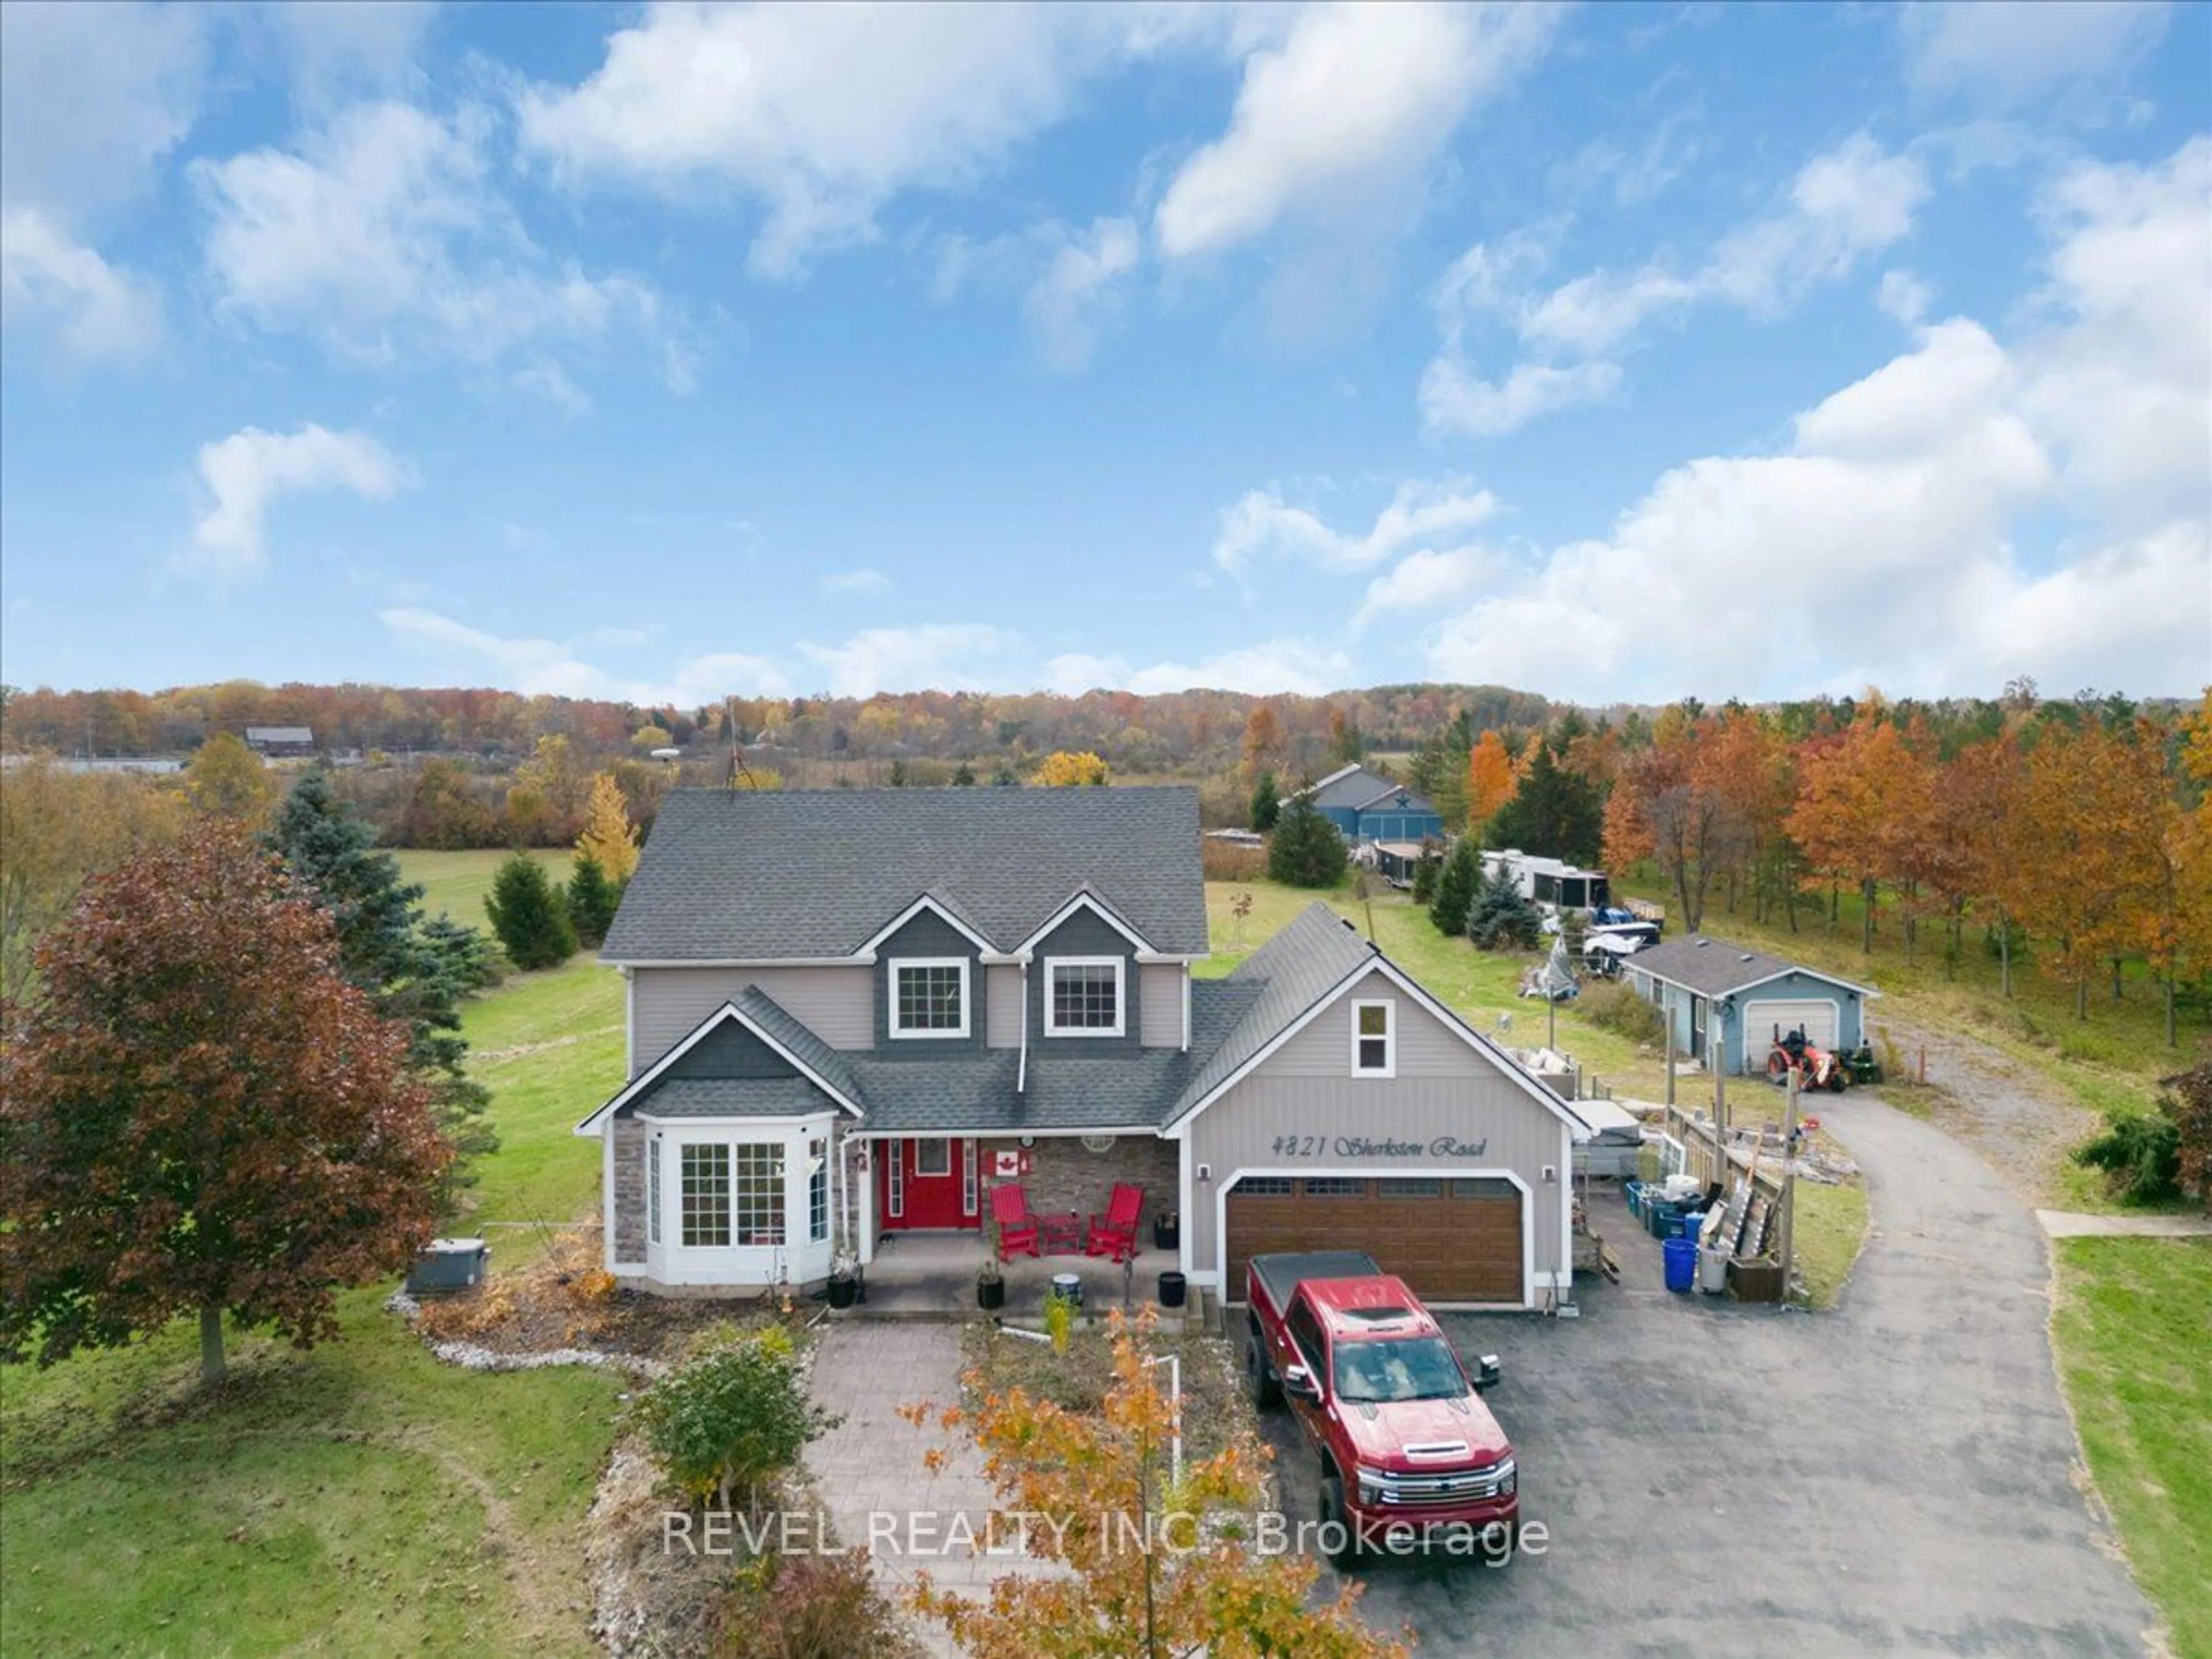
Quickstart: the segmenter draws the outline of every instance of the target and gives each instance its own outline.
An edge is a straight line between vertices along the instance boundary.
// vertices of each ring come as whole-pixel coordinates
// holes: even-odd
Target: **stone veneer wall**
[[[1100,1152],[1088,1150],[1078,1136],[1039,1137],[1030,1149],[1030,1173],[1021,1179],[1033,1212],[1073,1212],[1083,1218],[1104,1212],[1115,1182],[1132,1182],[1145,1188],[1139,1237],[1139,1248],[1151,1249],[1151,1231],[1155,1216],[1177,1208],[1179,1175],[1178,1143],[1146,1135],[1115,1137],[1110,1148]],[[1018,1139],[987,1139],[979,1141],[980,1164],[988,1187],[995,1152],[1003,1150],[1020,1150]]]
[[[647,1247],[646,1220],[647,1196],[646,1159],[649,1146],[647,1127],[633,1118],[617,1117],[613,1122],[614,1260],[623,1264],[641,1264],[646,1260]]]

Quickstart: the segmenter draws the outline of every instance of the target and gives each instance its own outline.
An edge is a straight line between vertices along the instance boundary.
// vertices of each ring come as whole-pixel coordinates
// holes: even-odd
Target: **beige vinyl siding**
[[[1139,1002],[1141,1046],[1148,1048],[1180,1048],[1182,1042],[1182,978],[1186,970],[1181,964],[1143,964],[1137,969],[1140,981]]]
[[[1019,964],[999,964],[983,969],[987,979],[986,1009],[988,1027],[987,1045],[993,1048],[1012,1048],[1020,1047],[1023,1007],[1023,971]]]
[[[755,968],[638,968],[633,970],[635,1014],[633,1076],[649,1066],[723,1003],[735,1000],[748,985],[755,985],[834,1048],[869,1048],[873,1043],[874,981],[869,967],[839,963],[819,966]]]
[[[1561,1258],[1563,1176],[1571,1165],[1571,1144],[1562,1121],[1530,1097],[1503,1069],[1380,975],[1370,974],[1351,988],[1258,1068],[1198,1117],[1192,1127],[1188,1164],[1210,1165],[1212,1180],[1194,1192],[1194,1214],[1187,1218],[1195,1270],[1212,1272],[1218,1264],[1216,1197],[1240,1169],[1289,1174],[1444,1175],[1472,1170],[1510,1171],[1528,1186],[1534,1218],[1534,1272],[1542,1282],[1566,1266]],[[1395,1078],[1354,1079],[1351,1073],[1352,1002],[1365,999],[1395,1003]],[[1338,1150],[1345,1138],[1417,1143],[1422,1155],[1393,1158]],[[1425,1149],[1439,1139],[1486,1144],[1480,1156],[1431,1157]],[[1297,1155],[1277,1151],[1278,1139],[1297,1140]]]

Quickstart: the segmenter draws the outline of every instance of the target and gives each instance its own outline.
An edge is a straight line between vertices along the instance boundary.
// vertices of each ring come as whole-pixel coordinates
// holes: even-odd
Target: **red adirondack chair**
[[[1103,1215],[1093,1213],[1089,1218],[1085,1247],[1086,1256],[1107,1256],[1118,1263],[1130,1260],[1137,1251],[1136,1236],[1143,1198],[1143,1187],[1117,1182],[1112,1190],[1107,1212]]]
[[[1029,1210],[1024,1189],[1018,1184],[999,1184],[989,1188],[991,1214],[998,1233],[997,1251],[1001,1262],[1018,1253],[1035,1257],[1041,1255],[1037,1224]]]

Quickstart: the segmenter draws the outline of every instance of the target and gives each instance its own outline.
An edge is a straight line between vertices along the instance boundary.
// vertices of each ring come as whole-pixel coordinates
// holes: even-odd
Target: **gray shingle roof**
[[[776,792],[678,790],[665,799],[601,953],[606,962],[743,960],[830,957],[849,954],[919,897],[933,896],[1000,950],[1017,945],[1081,889],[1091,890],[1160,952],[1202,956],[1208,949],[1195,791],[1186,787],[1045,789],[1000,787]]]
[[[1379,957],[1374,946],[1317,901],[1237,969],[1225,985],[1250,988],[1249,1000],[1206,1056],[1196,1065],[1165,1121],[1176,1121],[1359,966]]]
[[[853,1072],[848,1056],[832,1048],[757,986],[749,986],[737,1000],[737,1007],[799,1060],[865,1110],[866,1105],[863,1088]]]
[[[1651,975],[1702,995],[1720,996],[1793,970],[1845,985],[1851,983],[1790,962],[1717,939],[1691,937],[1647,948],[1624,959],[1627,970]]]
[[[656,1117],[712,1116],[799,1116],[832,1109],[833,1103],[803,1077],[776,1079],[717,1079],[664,1078],[629,1108]]]

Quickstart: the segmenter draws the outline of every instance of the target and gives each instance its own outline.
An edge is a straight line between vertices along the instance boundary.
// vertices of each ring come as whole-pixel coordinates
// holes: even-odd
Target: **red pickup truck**
[[[1486,1553],[1510,1553],[1518,1537],[1517,1468],[1510,1443],[1479,1395],[1499,1381],[1496,1358],[1484,1355],[1471,1382],[1441,1328],[1407,1285],[1362,1252],[1330,1251],[1256,1255],[1249,1265],[1247,1374],[1255,1404],[1265,1410],[1285,1396],[1321,1463],[1318,1546],[1340,1565],[1367,1551],[1403,1550],[1447,1527],[1480,1540]]]

